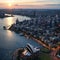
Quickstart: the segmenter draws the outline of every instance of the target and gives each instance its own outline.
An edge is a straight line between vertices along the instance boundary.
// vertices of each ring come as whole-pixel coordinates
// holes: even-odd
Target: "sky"
[[[23,8],[21,9],[29,8],[36,9],[34,8],[39,9],[60,9],[60,0],[0,0],[0,8],[10,8],[8,9],[13,8]]]

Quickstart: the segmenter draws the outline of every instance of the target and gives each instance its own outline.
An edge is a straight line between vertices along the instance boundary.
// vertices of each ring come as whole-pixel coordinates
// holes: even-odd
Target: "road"
[[[60,57],[59,59],[56,55],[57,52],[60,48],[60,46],[56,47],[58,48],[51,48],[51,51],[50,55],[52,60],[60,60]],[[36,41],[40,44],[46,48],[50,49],[50,47],[48,46],[44,43],[39,40],[35,39],[34,40]]]
[[[57,49],[53,49],[53,50],[50,55],[51,55],[52,60],[60,60],[60,57],[59,59],[56,55],[57,52],[60,48],[60,47],[55,48]]]
[[[56,55],[57,52],[60,48],[60,46],[55,49],[56,48],[51,48],[51,47],[46,45],[45,43],[41,42],[41,40],[35,39],[34,37],[30,37],[41,45],[44,46],[44,47],[49,49],[50,51],[51,49],[50,57],[51,55],[52,60],[60,60],[60,57],[59,59]]]

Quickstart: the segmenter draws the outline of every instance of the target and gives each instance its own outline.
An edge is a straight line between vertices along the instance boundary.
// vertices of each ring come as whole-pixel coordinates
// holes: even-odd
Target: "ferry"
[[[6,26],[3,26],[3,29],[6,30],[7,29]]]

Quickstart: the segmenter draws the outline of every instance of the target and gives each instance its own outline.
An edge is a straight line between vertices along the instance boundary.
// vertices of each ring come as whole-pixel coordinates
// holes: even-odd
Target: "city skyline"
[[[33,8],[40,9],[60,9],[60,1],[58,0],[0,0],[0,8],[24,8],[22,9],[27,8],[32,8],[35,9]]]

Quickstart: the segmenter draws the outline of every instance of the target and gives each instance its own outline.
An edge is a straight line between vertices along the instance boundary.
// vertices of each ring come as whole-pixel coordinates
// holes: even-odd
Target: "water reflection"
[[[36,46],[39,46],[36,42],[31,39],[32,40],[27,40],[24,36],[20,36],[17,34],[15,34],[15,33],[8,30],[3,30],[3,26],[8,26],[14,23],[15,23],[15,22],[18,17],[19,21],[22,21],[26,19],[29,20],[31,19],[28,17],[20,16],[16,15],[13,17],[8,17],[1,19],[0,20],[0,60],[11,60],[10,57],[12,56],[9,55],[9,51],[13,52],[14,50],[21,47],[25,47],[27,43],[29,43]],[[8,49],[8,50],[7,51],[7,49]],[[6,56],[6,54],[7,54],[7,55]],[[3,58],[2,59],[2,57],[3,57]]]
[[[5,25],[9,26],[10,25],[14,23],[14,18],[10,17],[9,17],[4,20],[6,20]]]
[[[6,33],[8,38],[11,38],[13,36],[12,32],[7,30]]]

